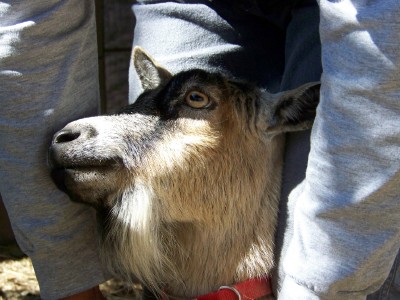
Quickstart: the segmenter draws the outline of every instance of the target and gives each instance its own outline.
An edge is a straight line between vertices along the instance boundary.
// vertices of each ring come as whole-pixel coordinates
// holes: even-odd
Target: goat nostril
[[[80,132],[65,131],[61,131],[56,135],[54,139],[54,143],[63,143],[70,142],[77,139],[80,135]]]

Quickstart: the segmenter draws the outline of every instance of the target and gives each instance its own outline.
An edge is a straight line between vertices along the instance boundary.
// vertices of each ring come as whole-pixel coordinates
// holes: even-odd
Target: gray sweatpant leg
[[[0,1],[0,180],[0,190],[12,223],[17,240],[23,250],[31,257],[40,286],[42,299],[55,299],[87,289],[104,281],[96,249],[97,244],[94,211],[82,205],[72,203],[66,195],[57,190],[51,181],[46,163],[47,148],[53,134],[71,120],[90,115],[96,115],[98,111],[98,89],[97,58],[94,5],[93,0],[21,1]]]
[[[340,1],[320,0],[321,21],[320,25],[323,71],[320,102],[311,137],[311,148],[305,181],[291,193],[289,206],[293,208],[291,215],[293,237],[289,243],[283,262],[286,274],[279,299],[338,299],[361,300],[381,288],[377,299],[398,299],[398,253],[400,245],[400,117],[400,47],[400,26],[399,22],[400,4],[397,0],[346,0]]]

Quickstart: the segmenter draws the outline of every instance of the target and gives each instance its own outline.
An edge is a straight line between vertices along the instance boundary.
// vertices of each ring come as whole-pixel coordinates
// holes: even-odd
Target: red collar
[[[252,300],[257,299],[264,296],[272,295],[272,293],[269,276],[263,278],[249,279],[249,280],[230,286],[221,286],[218,291],[192,298],[196,300]],[[165,293],[163,299],[168,299],[168,297]],[[174,299],[173,295],[170,299]]]

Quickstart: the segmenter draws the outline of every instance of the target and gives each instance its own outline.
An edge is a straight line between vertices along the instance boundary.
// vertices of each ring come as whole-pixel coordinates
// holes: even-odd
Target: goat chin
[[[271,176],[264,172],[257,173],[254,165],[249,162],[255,158],[249,157],[248,171],[234,163],[229,166],[218,165],[216,161],[209,161],[210,166],[181,166],[180,170],[175,168],[175,180],[167,181],[163,178],[147,178],[148,182],[137,179],[131,187],[123,192],[110,213],[109,223],[105,232],[102,244],[103,261],[116,276],[128,281],[138,278],[147,286],[158,293],[167,286],[172,294],[188,297],[206,293],[217,289],[221,286],[269,274],[273,266],[273,245],[280,180],[280,176]],[[188,204],[185,195],[190,192],[192,178],[185,173],[188,168],[202,178],[204,185],[209,187],[199,199],[191,198],[190,202],[202,201],[202,206],[206,204],[206,209],[198,207],[198,211],[184,212]],[[271,153],[279,153],[282,146],[282,138],[277,138],[275,145],[276,149],[254,149],[255,145],[248,145],[253,153],[259,155],[263,153],[267,160],[263,162],[275,170],[272,174],[279,174],[281,166]],[[220,168],[229,169],[233,188],[227,189],[221,194],[221,186],[216,182],[207,182],[208,174],[201,174],[201,170],[208,173],[211,167],[216,174],[220,172]],[[177,191],[172,191],[172,187],[178,185],[182,188]],[[227,149],[225,156],[233,155]],[[220,177],[221,182],[229,179]],[[253,173],[251,177],[244,174]],[[221,156],[218,161],[225,160]],[[209,203],[203,203],[206,198]]]

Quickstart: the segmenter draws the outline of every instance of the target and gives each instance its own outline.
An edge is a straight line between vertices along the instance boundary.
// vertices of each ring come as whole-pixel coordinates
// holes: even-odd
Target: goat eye
[[[207,107],[210,103],[209,97],[206,95],[200,92],[196,91],[192,91],[188,93],[185,98],[186,104],[193,108],[203,108]]]

